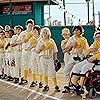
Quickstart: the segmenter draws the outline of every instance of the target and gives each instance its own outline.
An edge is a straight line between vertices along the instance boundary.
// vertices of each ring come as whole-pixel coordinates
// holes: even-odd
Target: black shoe
[[[1,79],[7,79],[9,77],[5,74],[4,73]]]
[[[19,83],[19,78],[14,78],[14,82],[15,84]]]
[[[30,87],[34,87],[37,86],[37,82],[35,82],[33,81],[30,86]]]
[[[85,89],[81,88],[79,90],[79,95],[82,94],[84,94],[84,90]]]
[[[0,79],[2,79],[3,74],[0,74]]]
[[[84,94],[84,90],[85,89],[81,88],[81,86],[74,86],[73,93],[76,93],[78,95]]]
[[[22,78],[21,77],[21,82],[19,82],[19,85],[24,85],[28,84],[28,81]]]
[[[8,77],[7,81],[13,81],[15,79],[13,77],[9,76]]]
[[[49,86],[47,84],[43,89],[43,91],[49,91]]]
[[[55,92],[60,92],[60,90],[58,86],[55,87]]]
[[[64,86],[64,91],[63,89],[62,93],[69,93],[70,92],[70,88],[68,86]]]
[[[42,88],[43,87],[43,83],[41,81],[39,84],[39,88]]]

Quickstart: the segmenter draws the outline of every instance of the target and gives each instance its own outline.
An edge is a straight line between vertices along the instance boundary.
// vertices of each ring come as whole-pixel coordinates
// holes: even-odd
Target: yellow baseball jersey
[[[99,50],[100,48],[100,41],[94,41],[90,48],[93,48]],[[85,52],[85,56],[90,54],[90,52],[91,54],[90,49],[87,49]]]
[[[11,39],[12,38],[5,38],[6,42],[6,43],[10,43]]]
[[[32,45],[33,44],[37,44],[37,40],[33,35],[29,40],[28,42]]]
[[[42,56],[54,57],[53,56],[53,54],[57,52],[58,52],[58,50],[56,44],[54,40],[50,38],[49,40],[45,41],[42,39],[41,39],[38,41],[36,49],[38,49],[42,47],[40,46],[44,46],[43,50],[41,51],[39,55]]]
[[[21,32],[18,38],[19,42],[21,40],[26,42],[24,43],[22,43],[22,49],[27,49],[29,45],[28,40],[29,42],[29,40],[32,36],[32,30],[31,32],[27,32],[27,30],[26,30],[22,32]]]
[[[30,33],[25,33],[27,34],[23,36],[23,40],[27,42],[28,42],[31,37],[33,36],[32,33],[33,32],[28,32]]]
[[[13,47],[9,46],[7,50],[7,52],[13,52],[13,50],[14,52]],[[6,41],[5,46],[9,43],[11,43],[11,38],[6,38]]]
[[[73,47],[70,53],[75,54],[79,53],[77,54],[83,54],[84,50],[88,48],[89,48],[88,42],[87,42],[86,38],[82,36],[78,38],[75,38],[75,36],[74,36],[70,37],[70,38],[67,43],[66,46],[66,47],[74,43],[78,44],[77,45],[74,49]]]
[[[44,43],[44,50],[43,48],[44,52],[46,50],[53,49],[53,44],[51,40],[46,40]]]
[[[93,48],[98,49],[100,48],[100,41],[95,41],[93,44]]]
[[[87,45],[87,44],[86,40],[82,37],[76,39],[77,47],[75,48],[81,48],[85,49]]]
[[[100,60],[100,53],[98,53],[92,56],[93,60]]]
[[[4,52],[4,48],[6,41],[7,40],[3,39],[1,40],[0,38],[0,46],[3,46],[3,48],[0,48],[0,52]]]

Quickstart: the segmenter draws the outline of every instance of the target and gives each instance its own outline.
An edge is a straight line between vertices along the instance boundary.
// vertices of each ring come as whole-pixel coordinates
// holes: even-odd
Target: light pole
[[[93,20],[95,26],[95,15],[94,4],[94,0],[92,0],[93,8]]]
[[[64,10],[64,24],[66,27],[66,12]],[[63,6],[65,10],[65,0],[63,0]]]
[[[98,11],[99,23],[100,26],[100,11]]]
[[[85,0],[87,4],[87,8],[88,18],[88,24],[89,22],[89,1],[91,0]]]
[[[9,23],[12,28],[12,5],[11,0],[9,2],[10,13],[9,16],[10,20]]]
[[[48,0],[49,10],[49,14],[48,23],[50,27],[51,25],[51,18],[50,9],[51,11],[50,4],[50,0]]]

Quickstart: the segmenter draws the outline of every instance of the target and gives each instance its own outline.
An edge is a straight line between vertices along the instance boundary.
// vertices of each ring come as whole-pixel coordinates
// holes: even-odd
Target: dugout
[[[14,25],[19,25],[19,24],[23,26],[24,27],[25,27],[25,23],[27,19],[31,18],[36,22],[34,23],[42,26],[44,25],[44,5],[47,5],[48,4],[48,0],[0,0],[0,25],[4,26],[7,25],[16,26]],[[60,44],[62,39],[61,32],[61,30],[65,27],[63,26],[52,26],[54,27],[50,27],[52,33],[52,37],[55,41],[57,43],[58,51],[59,49],[58,56],[60,61],[63,61],[63,54],[61,50]],[[88,26],[83,26],[84,30],[84,35],[87,39],[90,45],[92,43],[93,39],[93,35],[95,30],[95,26],[87,25]],[[71,36],[73,32],[72,31],[73,26],[68,26],[68,27],[71,31]],[[56,3],[51,0],[51,4],[55,5]],[[57,0],[53,0],[55,1]]]
[[[7,25],[14,26],[19,24],[23,26],[25,25],[25,21],[30,18],[32,18],[35,22],[35,24],[42,25],[44,25],[44,5],[47,5],[48,4],[48,0],[0,0],[0,24],[4,26],[7,24]],[[51,0],[50,0],[50,4],[51,4],[55,5],[56,3]]]

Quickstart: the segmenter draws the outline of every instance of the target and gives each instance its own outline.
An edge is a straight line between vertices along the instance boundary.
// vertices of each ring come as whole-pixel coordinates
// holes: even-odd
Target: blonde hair
[[[68,28],[64,28],[62,31],[62,34],[66,33],[70,34],[70,30]]]
[[[43,37],[45,32],[49,35],[50,38],[51,36],[51,32],[49,28],[47,27],[45,27],[41,29],[40,36]]]

